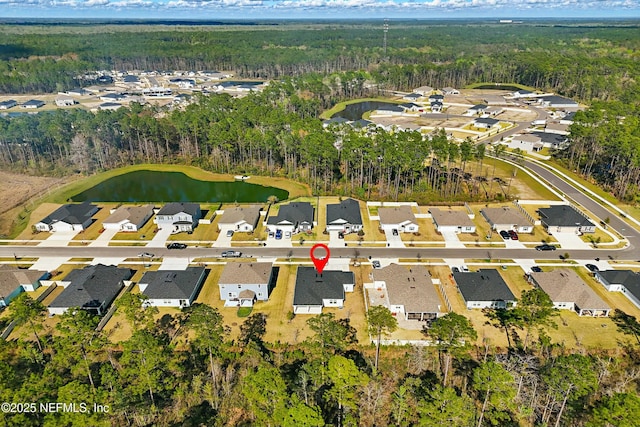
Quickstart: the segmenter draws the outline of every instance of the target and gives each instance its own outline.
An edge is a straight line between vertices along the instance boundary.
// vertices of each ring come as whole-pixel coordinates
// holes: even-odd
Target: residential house
[[[0,102],[0,110],[6,110],[14,107],[18,105],[18,104],[15,100],[11,99],[9,100],[7,100]]]
[[[405,103],[400,105],[401,108],[406,112],[422,112],[424,111],[424,107],[420,105],[413,103]]]
[[[493,105],[502,105],[506,104],[506,101],[503,95],[484,95],[483,100],[484,103],[490,106]]]
[[[428,211],[431,215],[437,231],[441,233],[449,233],[453,232],[458,233],[474,233],[476,230],[476,226],[471,220],[468,214],[462,211],[450,210],[443,211],[438,208],[430,208]]]
[[[293,202],[286,205],[281,205],[277,216],[270,216],[267,221],[267,227],[270,232],[275,232],[280,229],[283,232],[289,232],[293,234],[300,232],[310,232],[314,225],[314,208],[309,202]]]
[[[443,95],[435,94],[431,94],[430,96],[429,94],[428,100],[430,103],[437,102],[443,103],[444,101],[444,97]]]
[[[78,103],[75,99],[70,96],[66,95],[58,95],[55,100],[55,102],[56,106],[61,107],[72,106],[78,104]]]
[[[149,219],[153,216],[154,210],[154,206],[150,204],[142,206],[121,206],[116,209],[111,210],[111,215],[103,221],[103,228],[107,230],[116,230],[126,232],[136,232],[140,230]]]
[[[377,110],[376,109],[376,114],[381,115],[401,115],[405,112],[405,108],[404,108],[399,105],[392,104],[394,105],[389,105],[379,106]]]
[[[326,227],[327,231],[337,231],[347,233],[357,232],[363,229],[363,224],[359,201],[349,198],[337,204],[328,204],[326,208]]]
[[[110,102],[105,102],[100,104],[99,104],[96,110],[111,110],[113,111],[123,107],[123,105],[118,103]]]
[[[534,229],[533,224],[517,209],[506,207],[500,207],[498,208],[485,208],[480,211],[482,215],[490,225],[492,230],[496,231],[509,230],[513,230],[519,233],[533,233]]]
[[[431,94],[434,90],[432,87],[428,86],[423,86],[413,89],[413,92],[419,94],[423,96],[427,96]]]
[[[607,317],[611,309],[577,274],[576,272],[570,269],[564,268],[546,272],[533,272],[529,273],[528,278],[529,282],[543,291],[549,296],[553,303],[555,308],[560,309],[573,310],[580,316]]]
[[[438,113],[442,111],[443,107],[443,103],[439,102],[432,102],[430,105],[431,112],[436,113]]]
[[[486,116],[494,117],[504,112],[504,109],[501,107],[494,106],[490,106],[485,109],[484,114]]]
[[[562,124],[566,125],[570,125],[574,123],[575,116],[576,112],[574,111],[566,114],[561,118],[559,122]]]
[[[92,224],[92,216],[99,210],[98,206],[92,204],[88,202],[78,204],[66,204],[60,207],[46,217],[35,224],[35,229],[39,231],[57,232],[82,231]]]
[[[173,78],[175,79],[169,79],[170,83],[175,84],[182,89],[191,89],[196,86],[196,81],[193,79],[177,78]]]
[[[459,90],[456,89],[451,87],[445,87],[441,89],[441,91],[443,94],[444,95],[458,95],[460,94]]]
[[[538,98],[538,103],[545,107],[556,108],[578,108],[578,103],[571,99],[565,97],[554,95],[544,96]]]
[[[106,93],[99,96],[99,99],[106,102],[115,102],[124,100],[126,97],[125,95],[120,93],[110,92],[111,93]]]
[[[550,122],[552,123],[547,123],[544,130],[547,133],[549,133],[561,135],[568,135],[569,133],[569,125],[556,122]]]
[[[491,118],[476,118],[473,123],[473,126],[477,128],[490,130],[498,126],[500,120],[496,120]]]
[[[151,86],[153,87],[146,88],[142,90],[143,96],[148,97],[153,97],[157,98],[164,97],[164,98],[173,96],[173,92],[172,89],[159,86]],[[183,99],[189,95],[181,94],[184,96],[176,95]],[[175,103],[175,98],[174,101]]]
[[[324,270],[320,275],[314,267],[304,267],[300,266],[297,269],[293,303],[293,310],[294,314],[321,314],[323,307],[330,307],[341,308],[344,306],[345,292],[353,292],[355,284],[355,277],[352,271],[346,271]]]
[[[199,204],[194,203],[176,202],[165,204],[157,213],[154,221],[158,226],[159,228],[170,227],[173,233],[186,232],[192,232],[197,226],[201,217],[201,209]]]
[[[40,108],[45,105],[45,102],[41,100],[36,99],[32,99],[25,102],[21,105],[21,108],[28,109],[35,109]]]
[[[73,270],[62,280],[56,282],[63,290],[48,307],[50,315],[63,314],[68,310],[75,307],[85,310],[97,315],[103,315],[123,288],[131,284],[130,280],[135,271],[125,268],[119,268],[113,265],[107,266],[102,264],[99,264]]]
[[[508,308],[516,305],[516,299],[506,283],[496,269],[481,269],[477,272],[454,272],[453,277],[468,309],[499,308]]]
[[[558,149],[562,148],[566,145],[567,141],[567,137],[565,135],[561,135],[557,134],[538,131],[535,131],[530,134],[539,137],[544,147],[548,147],[554,149]]]
[[[380,220],[380,228],[384,231],[388,231],[397,230],[404,233],[414,233],[419,231],[419,225],[415,216],[410,206],[404,205],[393,207],[381,207],[378,209],[378,213]]]
[[[414,102],[418,100],[418,99],[422,97],[422,95],[417,93],[411,93],[403,96],[403,99],[409,101]]]
[[[514,98],[526,98],[530,97],[535,96],[535,93],[528,90],[522,89],[512,93],[511,96]]]
[[[508,147],[514,149],[519,149],[525,152],[537,152],[541,150],[544,146],[540,137],[536,135],[530,134],[523,134],[519,135],[514,135],[511,141],[509,142]]]
[[[267,301],[270,295],[274,273],[272,263],[264,262],[239,262],[235,263],[227,263],[218,281],[220,295],[220,299],[225,301],[224,306],[252,306],[257,301]]]
[[[239,206],[225,209],[218,223],[220,229],[244,232],[253,232],[257,226],[260,218],[260,213],[262,210],[262,205],[251,205],[247,206]]]
[[[467,114],[472,115],[479,115],[484,114],[485,110],[489,107],[486,105],[482,104],[478,104],[471,107],[467,110]]]
[[[20,294],[26,291],[34,291],[41,286],[41,280],[47,280],[50,276],[49,272],[34,270],[23,269],[4,264],[0,266],[0,307],[6,307],[16,297]]]
[[[595,278],[609,291],[614,291],[621,292],[634,304],[640,309],[640,273],[629,270],[605,270],[595,272]]]
[[[593,233],[595,232],[596,225],[588,219],[583,213],[568,205],[555,205],[548,208],[542,208],[538,209],[541,219],[541,223],[549,233],[558,232]]]
[[[380,269],[374,269],[371,275],[373,282],[373,292],[377,289],[385,289],[388,299],[385,303],[394,316],[402,317],[406,320],[429,321],[433,320],[442,314],[440,297],[434,286],[430,275],[426,267],[421,265],[407,267],[392,263],[388,266]]]
[[[150,271],[146,272],[140,280],[138,284],[141,293],[148,297],[147,306],[160,307],[176,307],[183,308],[191,306],[196,298],[204,282],[206,275],[206,271],[204,267],[189,267],[184,270],[164,270]]]

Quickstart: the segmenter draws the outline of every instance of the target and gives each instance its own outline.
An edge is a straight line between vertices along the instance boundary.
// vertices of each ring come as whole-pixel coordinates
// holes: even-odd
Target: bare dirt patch
[[[0,192],[0,236],[10,235],[13,229],[23,219],[19,216],[24,214],[23,207],[30,211],[29,201],[45,194],[52,189],[57,188],[61,185],[69,182],[70,178],[54,178],[23,175],[0,171],[0,181],[4,190]]]

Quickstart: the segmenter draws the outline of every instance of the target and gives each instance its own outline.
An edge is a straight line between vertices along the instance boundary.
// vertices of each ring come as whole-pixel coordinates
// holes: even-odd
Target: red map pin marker
[[[314,264],[315,268],[319,274],[322,274],[323,270],[328,262],[330,255],[330,251],[327,245],[319,243],[321,244],[316,244],[311,248],[310,252],[310,256]],[[319,248],[323,248],[326,253],[327,254],[323,257],[318,258],[314,256],[314,252]]]

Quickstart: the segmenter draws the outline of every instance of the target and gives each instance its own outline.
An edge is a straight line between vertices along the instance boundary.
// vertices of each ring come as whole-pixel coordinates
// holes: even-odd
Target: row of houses
[[[20,108],[29,109],[37,109],[45,105],[44,101],[37,99],[32,99],[24,102],[20,105],[16,100],[10,99],[0,102],[0,110],[6,110],[15,107],[19,105]]]

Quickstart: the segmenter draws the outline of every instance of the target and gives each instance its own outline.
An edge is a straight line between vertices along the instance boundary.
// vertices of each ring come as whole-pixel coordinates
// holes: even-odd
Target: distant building
[[[32,99],[25,102],[21,105],[21,108],[28,109],[36,109],[40,108],[45,105],[45,102],[41,100],[36,99]]]
[[[7,100],[0,102],[0,110],[4,110],[12,108],[18,105],[18,104],[15,100],[11,99],[9,100]]]
[[[499,121],[494,119],[488,118],[478,118],[474,120],[473,126],[477,128],[486,129],[490,130],[499,125]]]
[[[70,96],[66,95],[58,95],[55,100],[55,102],[56,106],[61,107],[72,106],[78,104],[78,103],[75,99]]]

